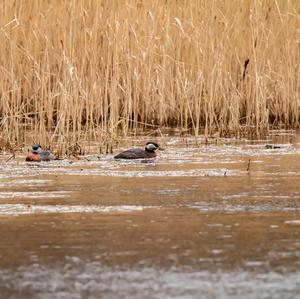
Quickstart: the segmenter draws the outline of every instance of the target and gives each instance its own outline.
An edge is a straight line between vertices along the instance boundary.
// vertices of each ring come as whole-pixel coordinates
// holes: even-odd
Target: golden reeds
[[[244,131],[260,134],[273,125],[298,128],[300,111],[300,1],[282,0],[253,0],[212,1],[184,0],[180,1],[146,0],[109,1],[91,0],[17,1],[5,0],[1,2],[0,39],[0,130],[2,138],[11,143],[28,144],[34,141],[46,144],[54,143],[71,145],[86,140],[95,140],[109,144],[121,134],[126,134],[134,128],[154,128],[168,126],[191,128],[196,136],[203,128],[206,135],[218,130],[222,134],[239,134]]]

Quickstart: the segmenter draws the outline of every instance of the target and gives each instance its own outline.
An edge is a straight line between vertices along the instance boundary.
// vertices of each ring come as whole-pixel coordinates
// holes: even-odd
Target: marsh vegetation
[[[284,0],[205,1],[189,0],[119,0],[57,0],[49,1],[3,0],[0,4],[0,198],[0,294],[6,298],[98,298],[100,294],[106,298],[147,298],[153,294],[158,298],[293,298],[299,294],[300,219],[299,190],[300,137],[296,130],[300,120],[300,1]],[[113,154],[134,146],[144,146],[148,141],[157,142],[166,149],[150,162],[113,160]],[[35,142],[62,159],[46,162],[25,162],[26,150]]]
[[[207,135],[217,132],[221,135],[239,136],[247,134],[261,135],[273,126],[286,127],[299,127],[300,71],[299,61],[300,47],[300,1],[159,1],[83,1],[15,1],[5,0],[1,2],[0,39],[0,94],[1,98],[0,117],[1,147],[13,148],[38,142],[48,146],[57,144],[64,149],[89,140],[95,140],[105,146],[140,129],[151,129],[158,130],[163,127],[178,127],[183,130],[189,128],[194,135],[202,133]]]

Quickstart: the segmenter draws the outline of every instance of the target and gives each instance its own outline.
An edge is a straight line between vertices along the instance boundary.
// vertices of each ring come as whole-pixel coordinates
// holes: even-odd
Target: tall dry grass
[[[30,143],[36,141],[46,144],[72,144],[85,140],[96,140],[106,143],[137,128],[152,128],[168,126],[191,128],[196,135],[203,129],[207,135],[218,130],[221,134],[246,132],[262,133],[272,125],[282,125],[286,127],[298,127],[300,118],[300,1],[294,0],[219,0],[206,1],[190,0],[129,0],[125,1],[75,0],[32,1],[22,0],[3,0],[0,4],[1,13],[0,28],[0,129],[2,138],[12,143]]]

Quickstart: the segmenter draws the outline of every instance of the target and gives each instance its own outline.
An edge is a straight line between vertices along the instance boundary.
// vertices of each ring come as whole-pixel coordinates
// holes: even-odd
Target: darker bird
[[[55,158],[55,156],[49,151],[43,150],[39,144],[34,144],[33,146],[32,144],[32,149],[28,154],[26,158],[26,161],[37,162],[43,161],[47,161],[54,160]]]
[[[281,146],[270,144],[266,144],[265,147],[267,149],[280,149],[281,147]]]
[[[159,150],[159,145],[157,143],[153,142],[148,142],[146,145],[145,149],[137,148],[128,149],[128,150],[122,152],[114,157],[114,159],[142,159],[153,158],[157,156],[156,152],[155,152],[158,148]]]

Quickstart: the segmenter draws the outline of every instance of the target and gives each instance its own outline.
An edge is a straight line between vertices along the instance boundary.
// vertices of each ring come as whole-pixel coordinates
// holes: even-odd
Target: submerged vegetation
[[[121,135],[126,135],[137,129],[157,129],[168,126],[189,129],[196,135],[203,132],[207,135],[217,131],[222,135],[262,134],[272,126],[299,127],[300,115],[300,1],[259,1],[255,0],[237,1],[141,1],[137,0],[117,1],[80,0],[76,1],[17,1],[5,0],[1,2],[0,42],[0,130],[3,144],[27,144],[38,142],[47,145],[58,143],[66,147],[88,140],[96,140],[103,144],[110,144]]]

